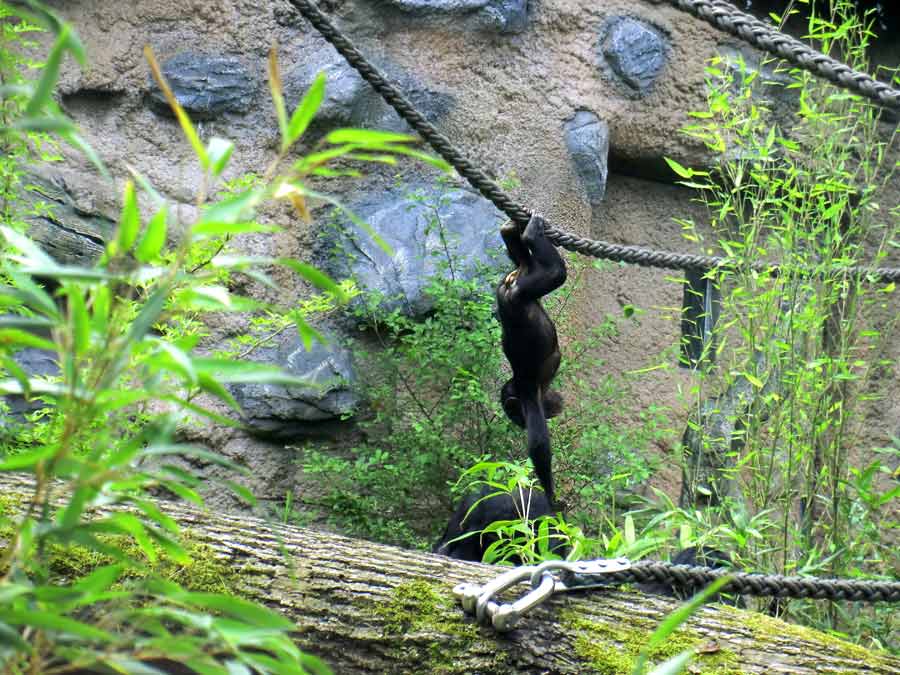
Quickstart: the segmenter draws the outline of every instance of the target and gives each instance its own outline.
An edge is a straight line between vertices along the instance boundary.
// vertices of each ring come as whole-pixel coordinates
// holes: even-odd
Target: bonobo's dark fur
[[[720,550],[704,546],[692,546],[679,551],[670,562],[677,565],[686,565],[707,567],[717,569],[736,569],[734,564],[729,554]],[[636,584],[637,589],[647,593],[682,599],[689,599],[705,587],[701,584],[686,586],[674,586],[663,583],[648,583],[646,584]],[[745,604],[741,596],[729,598],[714,594],[706,601],[729,604],[733,606],[743,608]]]
[[[461,560],[481,562],[488,547],[499,539],[493,532],[482,535],[481,531],[496,521],[519,520],[527,514],[528,520],[535,520],[543,516],[554,515],[551,506],[544,493],[538,490],[515,490],[511,493],[500,493],[482,500],[472,509],[477,501],[497,491],[485,485],[478,491],[470,492],[460,503],[452,516],[442,537],[432,548],[433,552]],[[470,535],[456,541],[452,541],[465,534]],[[562,555],[564,553],[556,549],[557,554]],[[517,565],[522,561],[512,560]]]
[[[564,261],[554,246],[544,236],[544,220],[535,213],[522,234],[514,223],[504,224],[501,233],[510,258],[518,267],[506,276],[497,289],[498,313],[502,328],[502,345],[514,376],[501,388],[501,403],[510,420],[527,430],[528,452],[539,480],[550,503],[554,503],[550,441],[546,419],[561,413],[562,399],[558,393],[548,390],[560,364],[560,353],[555,326],[539,302],[542,297],[563,285],[567,275]]]

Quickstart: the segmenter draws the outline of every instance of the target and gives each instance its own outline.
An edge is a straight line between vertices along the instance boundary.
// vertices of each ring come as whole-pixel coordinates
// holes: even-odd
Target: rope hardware
[[[480,625],[491,625],[499,632],[509,632],[527,612],[559,593],[609,587],[623,583],[664,583],[681,587],[694,587],[706,585],[721,577],[730,577],[720,591],[760,597],[804,598],[869,602],[900,602],[900,582],[838,579],[746,573],[726,569],[652,561],[632,563],[625,557],[572,562],[557,560],[510,569],[484,585],[465,582],[454,587],[453,592],[466,613],[474,616]],[[514,602],[498,603],[494,598],[500,593],[527,580],[531,589]]]
[[[499,632],[507,632],[513,629],[521,617],[535,607],[543,603],[555,594],[571,591],[608,586],[609,582],[602,577],[613,572],[623,572],[631,567],[631,562],[625,557],[612,559],[601,559],[573,562],[558,560],[547,561],[537,565],[520,566],[503,573],[483,586],[466,582],[458,584],[453,590],[454,595],[458,598],[464,611],[475,616],[479,624],[490,625]],[[524,581],[529,581],[531,589],[512,603],[498,603],[493,599],[502,592]]]
[[[429,146],[455,169],[475,189],[523,229],[533,215],[528,209],[517,203],[493,180],[452,144],[356,47],[329,19],[312,0],[286,0],[302,15]],[[720,0],[666,0],[671,4],[739,37],[750,44],[778,57],[785,58],[800,67],[889,107],[900,107],[900,90],[891,89],[867,75],[851,69],[783,34],[769,29],[757,19]],[[547,238],[556,245],[570,251],[598,258],[642,266],[678,270],[690,269],[706,271],[719,267],[729,267],[735,264],[727,258],[660,251],[581,237],[548,224],[544,231]],[[870,282],[900,282],[900,269],[847,267],[843,273],[863,277]],[[778,265],[760,262],[752,265],[754,269],[767,269],[772,274],[778,274]],[[778,40],[763,34],[757,24],[783,38]],[[840,73],[835,74],[833,62],[841,66]]]

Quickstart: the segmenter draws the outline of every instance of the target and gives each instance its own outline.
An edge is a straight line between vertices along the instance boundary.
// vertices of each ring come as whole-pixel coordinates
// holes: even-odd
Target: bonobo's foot
[[[543,403],[545,418],[549,419],[558,416],[563,411],[564,405],[564,400],[561,394],[557,391],[547,391],[543,397]]]
[[[544,218],[539,213],[533,213],[530,220],[523,233],[522,236],[523,241],[530,244],[531,242],[544,236],[545,222]]]
[[[510,396],[502,400],[502,406],[507,417],[517,426],[524,429],[526,426],[525,420],[520,399],[514,396]]]

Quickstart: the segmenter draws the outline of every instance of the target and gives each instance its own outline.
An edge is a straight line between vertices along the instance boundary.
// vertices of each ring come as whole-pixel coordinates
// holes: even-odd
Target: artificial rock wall
[[[704,108],[704,64],[715,53],[740,51],[751,63],[759,59],[748,47],[661,2],[649,0],[321,0],[320,5],[372,60],[390,76],[443,132],[496,177],[516,177],[515,198],[567,229],[596,238],[669,250],[692,250],[672,216],[704,220],[703,212],[687,190],[676,186],[662,159],[666,155],[690,166],[711,161],[704,149],[679,132],[690,111]],[[328,73],[328,95],[311,137],[340,125],[404,130],[404,124],[284,0],[53,0],[50,4],[73,23],[87,47],[91,68],[82,73],[69,63],[61,79],[60,100],[118,179],[114,185],[103,183],[79,157],[68,157],[63,166],[35,168],[40,198],[58,204],[55,218],[37,221],[32,232],[62,259],[82,262],[95,256],[112,230],[127,164],[135,166],[190,219],[199,172],[185,141],[150,80],[141,49],[150,44],[203,137],[221,136],[234,140],[237,147],[227,178],[263,172],[277,145],[278,133],[266,83],[266,57],[271,44],[278,44],[287,99],[297,101],[318,71]],[[357,376],[348,354],[337,343],[305,352],[294,337],[284,337],[258,354],[309,378],[310,388],[244,387],[236,391],[251,431],[186,427],[184,434],[253,467],[252,487],[262,499],[280,500],[294,485],[296,469],[283,444],[316,434],[333,436],[349,429],[339,418],[359,406],[352,384]],[[353,260],[336,261],[320,255],[326,236],[320,218],[308,227],[286,209],[271,208],[263,217],[286,227],[282,234],[244,237],[239,244],[249,252],[313,260],[395,295],[409,312],[422,312],[421,282],[435,239],[423,230],[423,218],[405,202],[410,190],[433,191],[435,174],[411,163],[404,168],[399,189],[393,173],[373,171],[365,180],[330,185],[395,247],[393,259],[371,248]],[[656,363],[679,339],[677,315],[683,291],[670,271],[609,266],[606,271],[590,270],[577,302],[578,323],[585,328],[628,305],[647,309],[607,346],[607,367],[620,373]],[[442,217],[473,258],[498,248],[499,212],[461,184],[443,207]],[[691,382],[687,372],[672,367],[645,376],[632,387],[634,414],[649,403],[672,405],[674,430],[682,426],[683,406],[675,392]],[[220,317],[211,323],[212,345],[245,329],[239,317]],[[293,298],[308,290],[284,273],[279,279]],[[897,426],[900,403],[890,403],[885,417]],[[333,381],[338,376],[349,384],[322,389],[314,384]],[[246,290],[263,295],[272,291],[250,285]]]

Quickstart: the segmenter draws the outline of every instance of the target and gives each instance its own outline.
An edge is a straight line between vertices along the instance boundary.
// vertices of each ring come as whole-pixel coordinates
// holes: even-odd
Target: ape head
[[[481,533],[492,524],[498,521],[521,520],[526,513],[535,531],[539,517],[555,515],[544,492],[537,489],[515,490],[511,493],[496,493],[494,488],[483,486],[478,490],[468,493],[456,508],[441,539],[433,545],[432,552],[461,560],[481,562],[488,548],[499,539],[495,532]],[[557,555],[564,558],[568,551],[562,536],[558,535],[559,543],[549,548]],[[513,564],[522,564],[522,560],[514,559]]]

